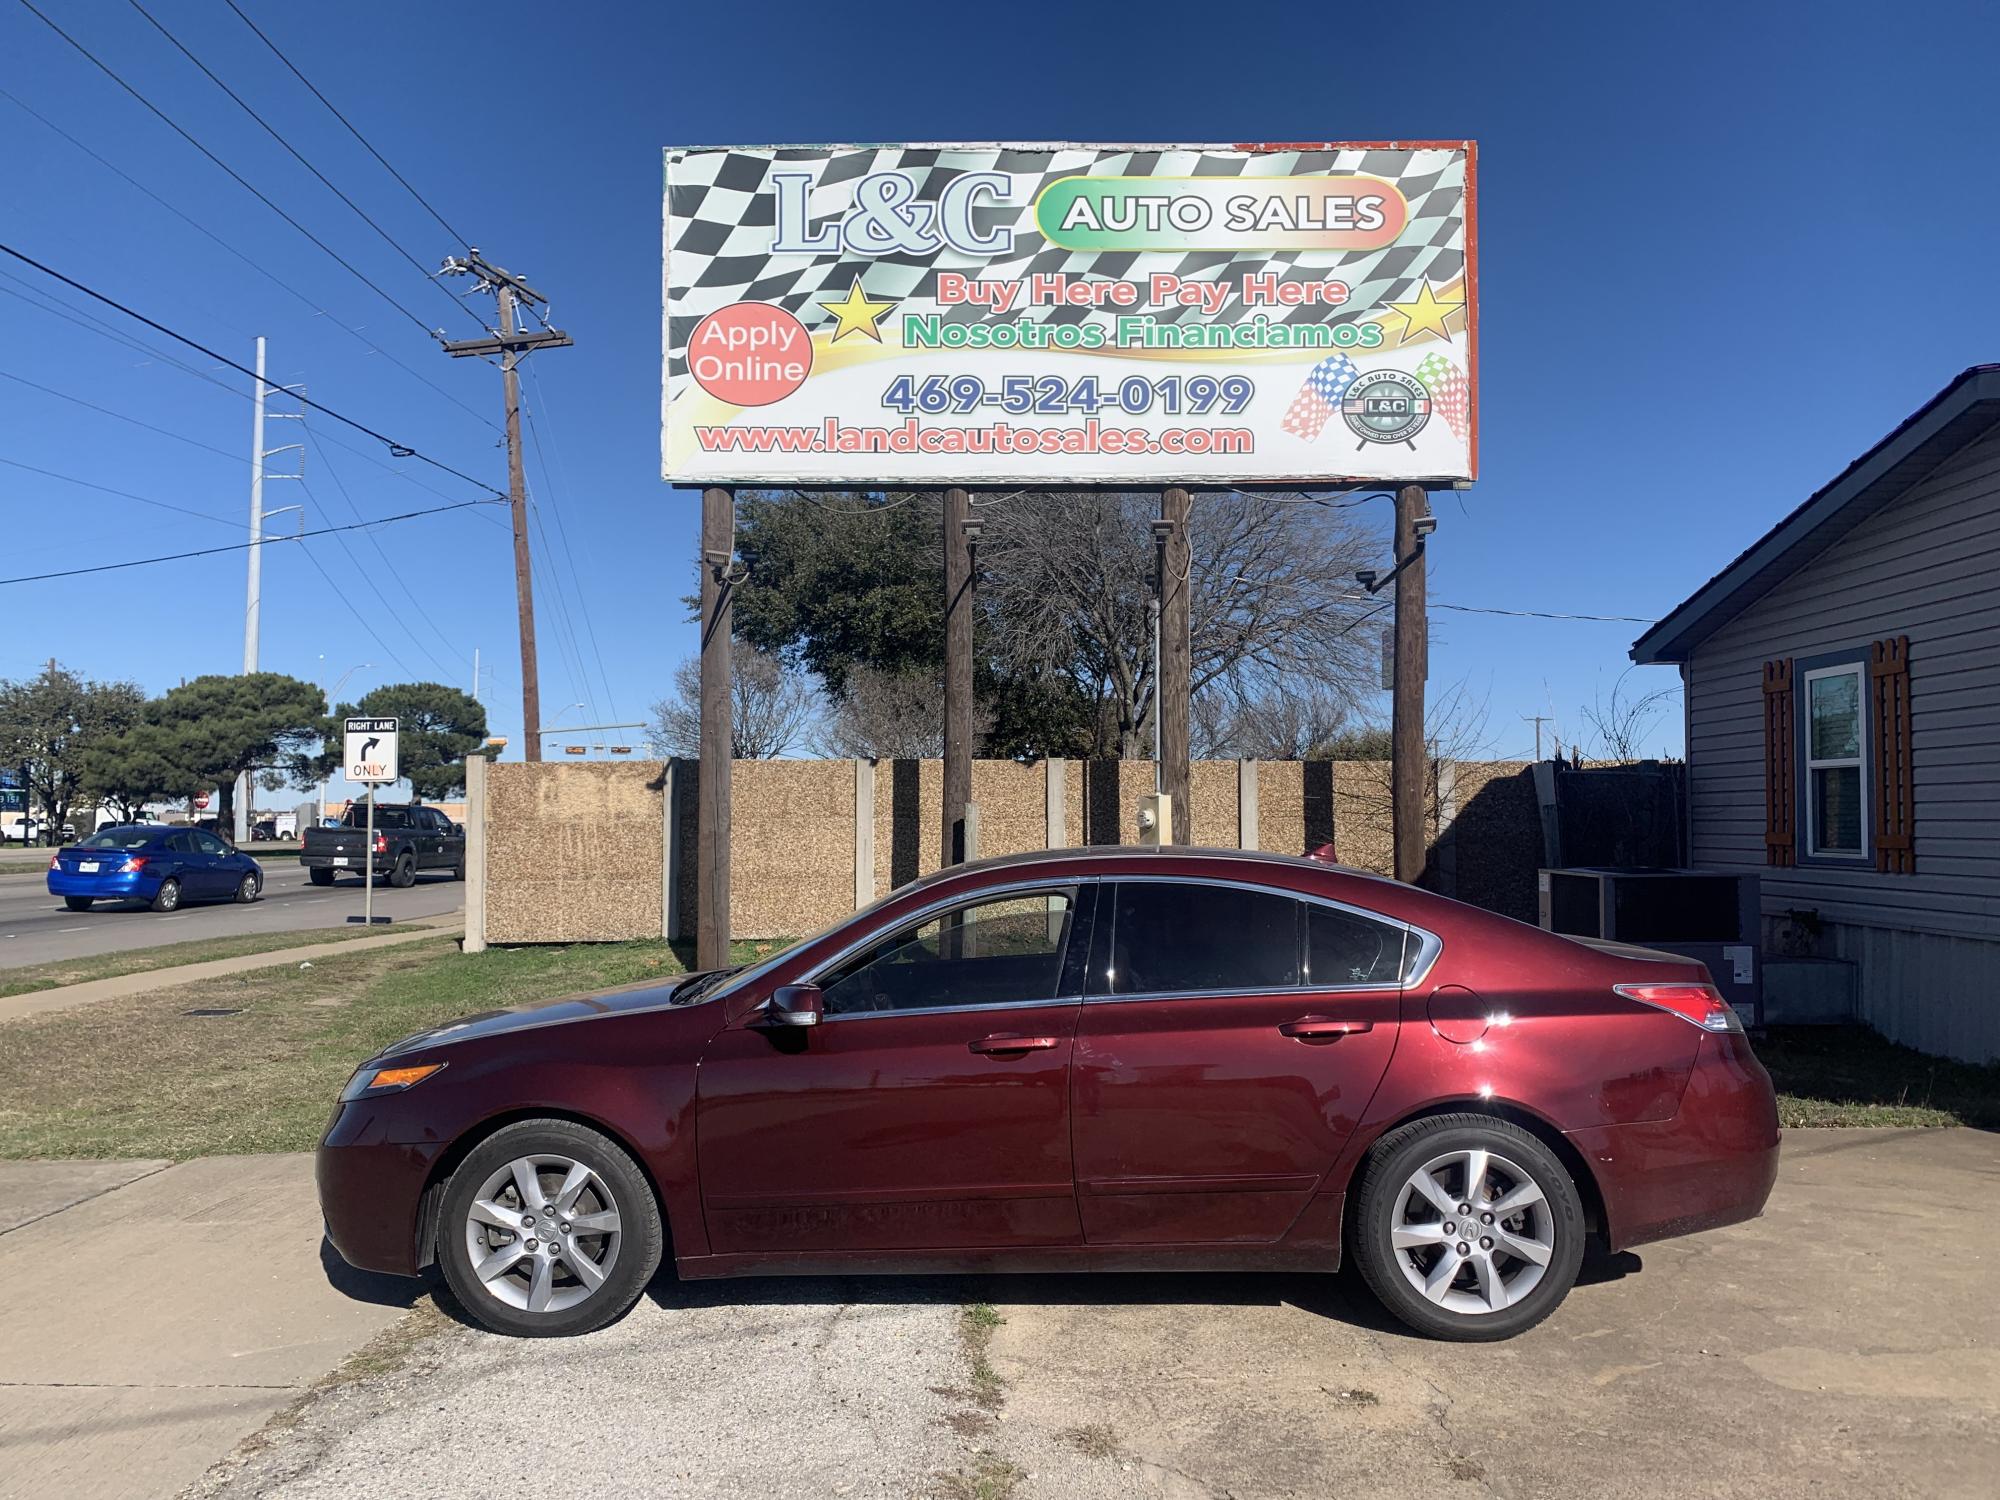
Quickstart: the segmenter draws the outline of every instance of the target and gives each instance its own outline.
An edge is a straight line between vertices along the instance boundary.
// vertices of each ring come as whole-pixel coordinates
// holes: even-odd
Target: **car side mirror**
[[[451,834],[462,835],[466,832],[462,823],[452,823],[450,827]]]
[[[766,1016],[769,1024],[786,1027],[806,1027],[818,1025],[824,1015],[822,992],[817,985],[803,984],[781,986],[775,991],[766,1007]]]

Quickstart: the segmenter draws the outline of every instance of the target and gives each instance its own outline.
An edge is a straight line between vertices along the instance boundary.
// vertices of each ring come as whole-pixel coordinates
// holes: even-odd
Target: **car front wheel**
[[[1572,1288],[1581,1262],[1585,1230],[1580,1197],[1567,1169],[1535,1135],[1508,1121],[1476,1115],[1448,1115],[1418,1120],[1386,1135],[1370,1153],[1357,1197],[1353,1245],[1364,1279],[1389,1311],[1420,1333],[1452,1341],[1490,1341],[1521,1333],[1548,1316]]]
[[[260,882],[256,874],[245,874],[240,881],[234,898],[238,903],[247,904],[257,900],[260,892]]]
[[[590,1332],[620,1317],[635,1303],[661,1262],[664,1236],[658,1205],[644,1176],[628,1154],[601,1133],[572,1122],[545,1118],[508,1125],[473,1149],[449,1180],[438,1224],[437,1258],[451,1291],[472,1320],[495,1332],[517,1336],[562,1336]]]

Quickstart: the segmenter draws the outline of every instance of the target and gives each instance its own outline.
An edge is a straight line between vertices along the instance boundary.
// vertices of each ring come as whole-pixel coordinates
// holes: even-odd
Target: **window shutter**
[[[1792,659],[1784,658],[1763,663],[1766,820],[1765,839],[1766,865],[1790,868],[1796,863],[1795,721]]]
[[[1874,791],[1874,846],[1878,871],[1889,873],[1914,873],[1914,788],[1912,763],[1908,637],[1901,636],[1873,642],[1870,654],[1871,710],[1873,719]]]

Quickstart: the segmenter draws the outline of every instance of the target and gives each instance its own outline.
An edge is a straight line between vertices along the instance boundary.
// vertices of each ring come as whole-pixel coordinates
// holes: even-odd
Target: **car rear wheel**
[[[79,896],[65,896],[64,901],[65,907],[71,911],[86,911],[91,908],[94,898]]]
[[[397,888],[407,888],[413,885],[416,879],[416,864],[413,856],[405,854],[398,857],[393,865],[390,877],[390,884]]]
[[[181,889],[177,878],[170,877],[163,881],[150,903],[151,910],[158,912],[171,912],[178,908],[181,898]]]
[[[603,1134],[569,1121],[542,1119],[508,1125],[475,1147],[450,1178],[439,1219],[437,1257],[447,1283],[468,1316],[489,1330],[515,1336],[562,1336],[589,1332],[618,1318],[635,1303],[661,1262],[664,1237],[659,1208],[650,1185],[630,1156]]]
[[[1511,1122],[1478,1115],[1450,1115],[1418,1120],[1386,1135],[1374,1148],[1363,1171],[1354,1221],[1355,1256],[1371,1289],[1389,1311],[1417,1331],[1448,1341],[1490,1341],[1519,1334],[1547,1317],[1568,1293],[1580,1266],[1585,1230],[1580,1198],[1566,1168],[1536,1136]]]
[[[235,894],[235,899],[238,903],[247,904],[256,901],[260,893],[261,883],[255,873],[246,873],[240,881]]]
[[[312,867],[308,868],[308,877],[311,884],[315,886],[331,886],[334,882],[334,872],[331,868]]]

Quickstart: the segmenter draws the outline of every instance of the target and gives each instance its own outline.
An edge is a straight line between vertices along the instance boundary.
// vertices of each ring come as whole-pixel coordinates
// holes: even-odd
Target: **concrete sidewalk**
[[[414,1303],[421,1283],[353,1273],[323,1248],[309,1155],[297,1154],[159,1162],[0,1162],[0,1283],[14,1290],[0,1302],[0,1500],[136,1500],[174,1494]]]
[[[350,953],[357,953],[462,932],[463,917],[456,915],[425,924],[413,923],[383,935],[332,942],[303,943],[298,946],[217,960],[144,970],[125,975],[0,998],[0,1022],[183,985],[264,968],[284,967]]]

